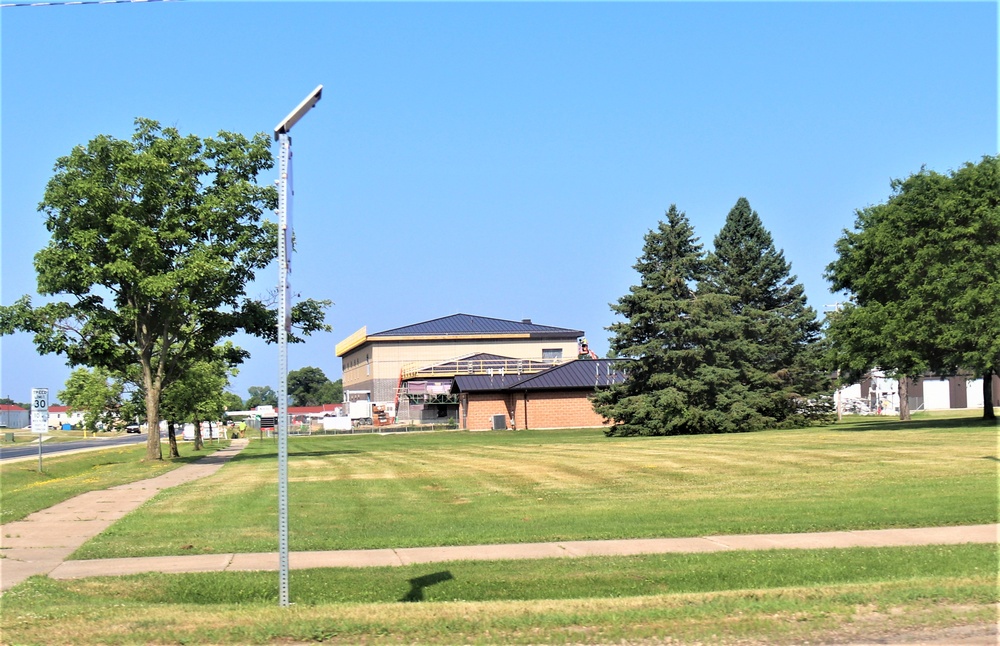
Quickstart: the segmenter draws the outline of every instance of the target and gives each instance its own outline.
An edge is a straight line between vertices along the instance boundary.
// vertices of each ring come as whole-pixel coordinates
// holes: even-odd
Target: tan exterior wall
[[[492,414],[503,414],[513,419],[513,427],[517,429],[577,428],[602,427],[606,425],[602,417],[594,412],[590,399],[591,391],[587,390],[572,391],[491,393],[469,393],[460,424],[470,430],[492,429]]]
[[[489,353],[519,359],[542,359],[542,349],[561,349],[563,359],[574,359],[577,353],[576,340],[503,339],[490,340],[477,341],[466,340],[444,341],[368,342],[344,355],[342,359],[343,383],[345,390],[372,390],[373,401],[392,401],[395,396],[395,390],[402,367],[410,363],[427,364],[442,362],[477,353]]]

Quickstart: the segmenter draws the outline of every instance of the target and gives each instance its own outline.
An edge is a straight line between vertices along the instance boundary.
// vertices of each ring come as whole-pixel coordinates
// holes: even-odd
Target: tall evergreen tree
[[[718,298],[705,300],[697,297],[694,287],[703,278],[705,269],[704,252],[685,214],[672,205],[663,221],[646,235],[642,255],[634,266],[641,281],[610,307],[625,320],[610,325],[610,345],[614,357],[630,360],[621,364],[628,375],[626,382],[595,394],[595,410],[611,423],[607,435],[658,435],[709,432],[718,428],[720,416],[714,405],[720,391],[705,376],[712,369],[709,343],[713,335],[710,325],[713,315],[720,311]]]
[[[820,353],[815,350],[820,328],[815,311],[808,306],[802,285],[797,283],[790,266],[746,198],[740,197],[727,216],[726,222],[714,241],[714,251],[708,255],[706,276],[698,288],[702,295],[716,294],[730,297],[731,314],[736,318],[728,328],[734,332],[720,339],[730,367],[738,372],[737,382],[730,391],[742,401],[734,402],[735,410],[742,410],[744,431],[802,421],[806,417],[824,413],[826,408],[814,406],[820,393],[828,387],[820,363]]]

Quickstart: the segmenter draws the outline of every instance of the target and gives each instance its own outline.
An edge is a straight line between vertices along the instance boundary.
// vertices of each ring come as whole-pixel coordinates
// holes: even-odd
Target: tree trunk
[[[908,395],[908,388],[907,377],[904,375],[898,375],[899,417],[900,421],[910,421],[911,417],[909,408]]]
[[[159,418],[160,391],[159,386],[154,387],[151,372],[144,366],[145,395],[147,430],[147,443],[146,460],[162,460],[162,451],[160,439]]]
[[[992,386],[994,370],[986,370],[983,376],[983,398],[984,404],[983,419],[990,420],[996,420],[996,417],[993,405],[993,390]]]
[[[168,441],[170,449],[170,457],[173,458],[180,457],[177,445],[175,427],[174,421],[168,421]]]
[[[198,451],[202,450],[203,446],[203,441],[201,431],[201,421],[195,417],[194,424],[194,450]]]

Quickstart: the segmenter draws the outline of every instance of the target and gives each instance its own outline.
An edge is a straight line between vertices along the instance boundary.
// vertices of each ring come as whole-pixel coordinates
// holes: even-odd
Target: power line
[[[0,4],[0,8],[19,7],[67,6],[72,5],[101,5],[112,4],[135,3],[166,2],[173,2],[182,0],[72,0],[63,2],[42,2],[20,3],[4,3]]]

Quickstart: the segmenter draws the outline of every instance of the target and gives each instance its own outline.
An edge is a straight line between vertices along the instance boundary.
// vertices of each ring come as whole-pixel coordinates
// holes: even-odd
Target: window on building
[[[553,349],[542,349],[542,355],[543,359],[562,359],[562,349],[558,348]]]

